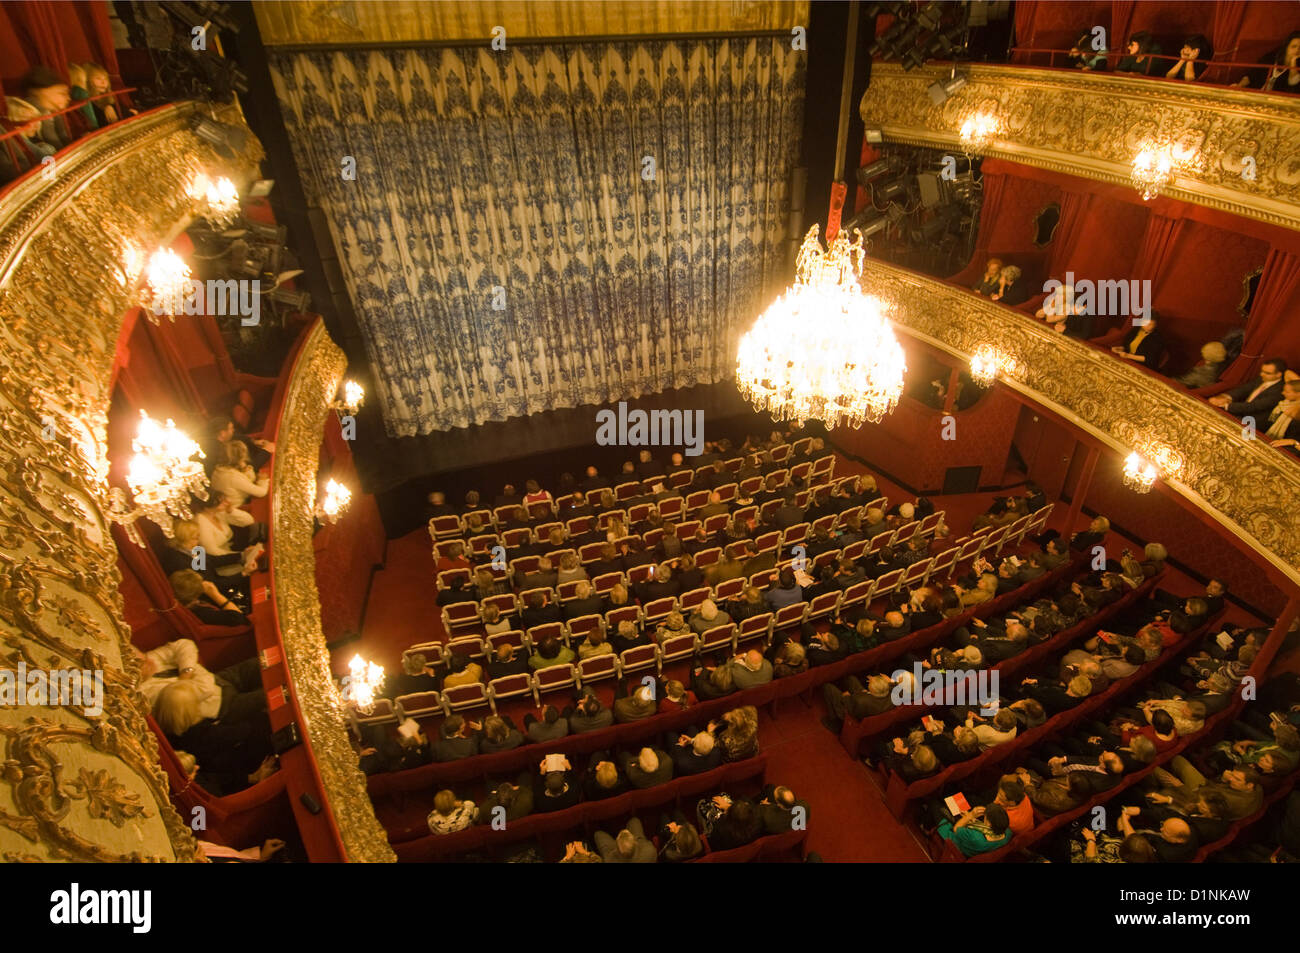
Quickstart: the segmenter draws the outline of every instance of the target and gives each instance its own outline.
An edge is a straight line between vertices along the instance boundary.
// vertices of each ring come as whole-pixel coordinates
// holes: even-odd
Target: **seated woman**
[[[88,85],[88,91],[93,97],[92,102],[99,128],[118,121],[120,117],[115,99],[111,92],[111,78],[107,70],[101,65],[91,62],[82,66]]]
[[[1164,337],[1159,329],[1156,314],[1152,313],[1145,325],[1134,325],[1126,335],[1123,344],[1112,347],[1112,352],[1124,359],[1139,363],[1153,370],[1158,369],[1166,348]]]
[[[759,751],[757,710],[755,706],[750,705],[730,710],[724,714],[721,726],[716,722],[709,724],[710,731],[714,731],[719,727],[723,728],[716,737],[723,750],[725,760],[731,762],[741,761],[758,756]]]
[[[1186,38],[1180,52],[1180,58],[1165,74],[1167,78],[1188,81],[1198,81],[1209,66],[1209,62],[1213,57],[1213,48],[1204,35],[1196,34]]]
[[[1095,34],[1090,31],[1084,31],[1075,42],[1069,52],[1067,66],[1087,71],[1106,71],[1108,66],[1106,45],[1104,39],[1105,33]]]
[[[803,673],[808,669],[808,662],[805,649],[801,643],[792,640],[784,643],[777,651],[772,661],[774,677],[779,678],[787,677]]]
[[[483,727],[483,736],[480,742],[480,752],[485,754],[502,752],[515,749],[524,742],[524,737],[508,717],[496,715],[490,715],[484,718]]]
[[[1021,281],[1022,271],[1018,266],[1008,265],[1001,269],[998,280],[998,286],[989,296],[990,300],[998,301],[1010,306],[1015,306],[1023,303],[1028,299],[1030,292],[1025,282]]]
[[[164,571],[169,575],[180,570],[195,569],[196,563],[205,567],[197,572],[206,579],[215,582],[230,582],[216,571],[223,567],[239,567],[245,576],[255,571],[255,559],[238,552],[233,552],[222,555],[211,554],[200,548],[198,524],[193,520],[177,520],[173,525],[173,536],[162,549],[156,552]]]
[[[467,829],[473,825],[478,815],[478,810],[473,801],[457,799],[453,791],[445,789],[435,794],[434,807],[427,819],[429,830],[436,835],[444,835]]]
[[[763,835],[764,829],[761,813],[756,803],[748,798],[732,798],[724,793],[700,802],[697,808],[697,815],[711,847],[715,851],[733,849],[750,843]]]
[[[966,857],[994,850],[1010,842],[1012,838],[1009,818],[1004,808],[995,803],[984,807],[977,807],[961,815],[954,823],[945,819],[939,825],[937,833],[946,840],[952,841]]]
[[[263,542],[266,538],[266,526],[255,521],[249,513],[233,506],[226,499],[214,496],[205,501],[195,501],[192,505],[195,523],[198,529],[199,541],[208,557],[229,555],[233,552],[240,553],[244,564],[255,564],[264,549]],[[217,574],[223,576],[239,574],[241,570],[232,565],[218,567]]]
[[[267,475],[258,473],[252,466],[248,446],[242,440],[232,439],[221,445],[225,456],[213,469],[211,477],[211,491],[214,496],[220,496],[236,507],[244,506],[250,498],[261,498],[266,496],[269,488],[269,479]]]
[[[567,552],[560,560],[557,575],[557,586],[567,582],[588,581],[588,573],[579,563],[576,555]]]
[[[1116,72],[1144,75],[1154,75],[1158,68],[1158,61],[1154,58],[1162,53],[1162,48],[1147,31],[1140,31],[1131,35],[1127,47],[1127,55],[1122,58],[1116,67]]]
[[[579,661],[615,652],[613,646],[606,640],[604,632],[599,628],[595,628],[590,631],[585,639],[577,645],[577,650]],[[627,621],[626,625],[633,625]]]
[[[1004,264],[998,258],[990,258],[986,266],[986,270],[980,281],[971,289],[982,296],[990,296],[1000,288],[999,276]]]
[[[178,603],[190,611],[204,624],[223,626],[242,626],[248,624],[248,620],[233,602],[212,582],[203,579],[198,572],[191,569],[182,569],[170,574],[169,579]]]
[[[1201,347],[1201,361],[1190,370],[1175,379],[1186,387],[1194,389],[1209,386],[1217,381],[1226,360],[1226,349],[1220,341],[1211,341]]]
[[[1250,71],[1238,81],[1237,85],[1266,91],[1296,94],[1300,92],[1300,30],[1291,33],[1282,45],[1265,56],[1264,60],[1269,66]]]
[[[692,691],[700,700],[707,701],[723,697],[735,691],[731,667],[727,665],[720,665],[713,669],[701,668],[694,672],[692,678]]]
[[[704,848],[696,827],[688,821],[682,811],[675,811],[671,819],[665,814],[661,815],[658,840],[663,845],[660,851],[660,858],[662,862],[672,863],[690,860],[702,854]]]

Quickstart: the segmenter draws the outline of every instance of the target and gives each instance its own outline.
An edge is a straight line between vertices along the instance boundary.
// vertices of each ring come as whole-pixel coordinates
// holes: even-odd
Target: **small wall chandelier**
[[[188,193],[191,197],[202,204],[201,214],[215,228],[222,228],[231,224],[238,218],[240,211],[240,200],[237,188],[229,178],[221,177],[214,180],[200,172],[196,177]]]
[[[146,310],[151,321],[157,325],[159,315],[165,315],[172,319],[184,311],[184,303],[190,292],[192,275],[190,267],[176,252],[168,248],[160,248],[151,255],[144,269],[145,281],[141,304]]]
[[[342,398],[337,398],[330,404],[330,408],[348,416],[355,416],[364,402],[364,389],[360,384],[352,380],[345,380],[342,385],[343,393]]]
[[[1131,178],[1132,183],[1140,192],[1143,200],[1147,201],[1159,194],[1170,183],[1176,164],[1168,148],[1151,145],[1145,145],[1133,159]]]
[[[959,134],[960,140],[965,150],[969,153],[979,153],[984,151],[1002,130],[1002,123],[997,117],[984,113],[977,113],[965,119],[960,127]]]
[[[1016,361],[992,346],[984,345],[970,360],[970,374],[973,381],[980,386],[986,388],[992,385],[999,376],[1017,376],[1020,366]]]
[[[862,292],[863,237],[859,231],[852,243],[842,230],[823,251],[815,224],[807,234],[796,259],[796,275],[792,286],[765,311],[739,343],[736,375],[738,390],[759,411],[802,427],[810,418],[822,421],[828,429],[845,424],[856,429],[867,421],[878,422],[895,408],[902,393],[906,359],[886,315],[888,307],[881,299]]]
[[[384,668],[372,662],[365,661],[360,655],[356,655],[349,663],[349,675],[343,679],[343,697],[361,713],[368,714],[373,710],[376,698],[384,683]]]
[[[110,489],[109,517],[125,527],[130,538],[143,548],[145,542],[134,524],[141,517],[148,518],[157,524],[168,538],[173,536],[173,519],[189,519],[193,516],[190,506],[191,496],[207,500],[208,479],[201,460],[204,456],[200,447],[169,419],[163,425],[152,419],[142,410],[137,435],[132,444],[134,455],[129,463],[126,477],[134,504],[120,487]]]
[[[331,478],[327,483],[318,511],[318,516],[332,524],[336,522],[351,502],[351,491],[344,485]]]
[[[1155,466],[1135,451],[1126,458],[1124,465],[1123,478],[1125,486],[1139,493],[1146,493],[1151,490],[1159,473]]]

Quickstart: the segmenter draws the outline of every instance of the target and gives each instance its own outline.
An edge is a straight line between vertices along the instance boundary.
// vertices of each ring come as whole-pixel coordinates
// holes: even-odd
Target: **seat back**
[[[598,593],[602,595],[608,594],[612,589],[616,585],[624,580],[624,575],[620,572],[610,572],[596,576],[592,581],[593,589]]]
[[[671,522],[680,518],[684,510],[684,501],[680,498],[668,498],[659,502],[658,507],[661,516],[666,520]]]
[[[894,535],[893,531],[886,531],[873,536],[870,542],[869,552],[874,553],[878,552],[888,544]]]
[[[733,649],[736,627],[734,623],[728,623],[707,629],[700,637],[698,641],[698,651],[702,653],[724,649]]]
[[[441,694],[436,691],[427,691],[408,694],[400,696],[393,701],[393,706],[396,718],[399,722],[409,718],[417,719],[432,716],[443,713],[444,709]]]
[[[484,598],[481,602],[481,607],[495,606],[503,617],[514,616],[519,611],[515,596],[511,593],[501,593]]]
[[[737,629],[735,642],[737,646],[756,640],[766,640],[774,629],[775,616],[769,612],[751,616],[742,621]]]
[[[568,631],[562,623],[551,622],[526,629],[526,642],[531,646],[537,646],[541,644],[547,639],[552,637],[567,644],[569,637]]]
[[[721,547],[710,547],[701,550],[695,555],[696,567],[699,569],[703,569],[720,561],[722,555],[722,551]]]
[[[578,667],[578,681],[579,687],[592,682],[614,678],[618,675],[618,659],[614,654],[608,653],[587,658],[580,661]]]
[[[428,525],[430,534],[435,542],[439,540],[453,540],[459,538],[462,532],[462,527],[460,517],[453,515],[435,516],[430,519]]]
[[[617,485],[614,492],[616,501],[622,502],[636,497],[642,495],[642,488],[640,482],[625,482]]]
[[[654,625],[664,619],[678,607],[676,597],[668,596],[648,601],[642,608],[643,623],[647,626]]]
[[[541,696],[548,693],[562,690],[571,689],[576,685],[576,670],[572,664],[561,664],[544,667],[535,671],[533,677],[533,682],[538,703],[541,704]]]
[[[842,554],[856,562],[861,558],[867,549],[869,542],[865,540],[858,540],[844,547]]]
[[[837,611],[843,594],[839,592],[827,592],[814,597],[808,604],[807,618],[811,620],[832,615]]]
[[[487,691],[488,698],[494,714],[497,710],[497,702],[504,699],[526,696],[534,696],[534,680],[532,675],[523,673],[501,676],[488,682]]]
[[[787,547],[802,542],[807,539],[810,529],[810,525],[806,522],[802,522],[794,525],[783,531],[781,537],[781,544]]]
[[[687,618],[701,603],[710,598],[711,592],[707,586],[691,590],[677,597],[677,607]]]
[[[494,657],[498,649],[504,646],[510,646],[518,650],[526,650],[530,644],[528,638],[522,630],[513,629],[505,632],[493,634],[486,637],[486,644],[489,654]]]
[[[693,656],[697,650],[698,639],[694,634],[687,634],[667,637],[659,646],[661,662],[670,662]]]
[[[569,620],[567,627],[570,641],[574,644],[581,642],[592,632],[605,630],[605,625],[601,616],[597,614],[588,614]]]
[[[455,568],[438,572],[436,577],[437,589],[443,591],[451,588],[453,580],[460,579],[466,584],[470,583],[471,575],[469,569],[459,568]]]
[[[900,584],[903,587],[909,587],[913,585],[918,585],[928,576],[933,560],[927,558],[912,564],[906,568]]]
[[[893,592],[899,588],[901,581],[906,570],[902,569],[898,569],[884,574],[877,579],[877,585],[872,598],[882,596]]]
[[[486,687],[481,683],[472,683],[443,689],[442,696],[444,711],[448,714],[453,712],[482,707],[490,707],[486,692]]]
[[[841,612],[851,606],[868,605],[873,596],[878,581],[869,579],[848,586],[843,592],[840,608]]]
[[[607,632],[616,632],[620,622],[631,621],[639,627],[641,623],[641,609],[634,605],[629,605],[610,610],[605,614],[606,628]]]
[[[747,582],[746,578],[740,577],[718,583],[713,590],[715,601],[719,602],[736,598],[743,592]]]
[[[480,622],[480,615],[479,604],[473,600],[465,602],[453,603],[444,607],[441,614],[444,628],[449,634],[456,630],[478,626]]]
[[[805,618],[808,608],[807,602],[800,602],[778,609],[773,620],[774,631],[800,625]]]
[[[619,656],[619,671],[624,675],[650,668],[656,668],[660,665],[658,645],[643,645],[624,650]]]

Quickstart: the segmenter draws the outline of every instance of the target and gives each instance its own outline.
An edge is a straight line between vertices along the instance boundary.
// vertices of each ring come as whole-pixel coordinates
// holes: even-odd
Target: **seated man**
[[[1257,430],[1266,430],[1269,412],[1282,400],[1284,377],[1287,367],[1285,360],[1278,358],[1270,358],[1261,365],[1259,376],[1235,388],[1209,398],[1210,404],[1240,418],[1253,417]]]
[[[213,674],[200,664],[197,643],[184,638],[168,643],[141,656],[141,691],[161,727],[176,748],[191,753],[210,776],[221,779],[221,785],[228,793],[238,790],[274,771],[274,757],[259,660],[255,657]]]
[[[734,658],[727,663],[731,670],[732,682],[736,690],[743,690],[772,682],[774,675],[773,665],[756,649],[752,649]]]
[[[563,618],[566,622],[578,617],[588,615],[597,615],[603,612],[604,601],[602,596],[594,592],[590,582],[582,581],[575,586],[575,597],[562,604],[561,609]]]
[[[715,742],[714,736],[709,731],[700,731],[693,734],[682,734],[677,737],[675,744],[669,744],[670,739],[665,738],[665,746],[668,750],[677,776],[683,776],[701,773],[718,767],[722,762],[723,751]]]
[[[639,818],[633,817],[621,831],[614,838],[604,831],[596,831],[594,839],[602,861],[606,863],[656,863],[658,855],[655,846],[645,835]]]
[[[1068,710],[1092,695],[1092,684],[1086,676],[1076,675],[1065,685],[1050,682],[1042,683],[1036,678],[1027,678],[1022,683],[1022,690],[1029,697],[1039,702],[1048,713],[1053,715]]]
[[[525,769],[513,783],[504,780],[496,788],[479,806],[478,824],[504,823],[508,824],[532,814],[534,793],[531,772]]]
[[[624,772],[631,786],[638,789],[643,789],[666,783],[673,778],[673,762],[666,753],[661,750],[643,746],[637,756],[627,756],[624,763]]]
[[[607,752],[596,752],[590,757],[588,770],[584,782],[584,798],[589,801],[599,800],[619,795],[628,791],[627,781]]]
[[[538,646],[537,651],[529,660],[529,668],[537,670],[557,665],[574,664],[576,657],[575,652],[553,636],[547,636]]]
[[[881,714],[892,709],[893,703],[891,696],[893,682],[887,675],[877,673],[870,676],[865,689],[857,676],[848,676],[842,684],[844,689],[829,683],[823,686],[823,694],[829,714],[823,721],[824,725],[838,735],[842,729],[843,719],[848,716],[859,720]]]
[[[440,737],[433,749],[433,760],[440,763],[457,760],[479,754],[480,734],[481,725],[468,721],[460,715],[454,714],[447,717],[440,728]]]
[[[629,696],[616,698],[613,705],[615,721],[620,724],[643,720],[657,714],[658,710],[654,689],[649,685],[643,685]]]
[[[545,705],[542,710],[541,718],[536,718],[531,712],[524,715],[523,720],[525,731],[529,739],[537,743],[543,743],[555,741],[566,736],[569,732],[569,722],[553,705]]]
[[[802,589],[797,581],[793,570],[787,567],[781,570],[775,583],[764,595],[764,600],[770,610],[774,612],[780,609],[803,601]]]
[[[798,799],[790,788],[782,785],[770,785],[765,788],[759,807],[766,835],[774,835],[788,833],[794,830],[807,830],[809,807],[806,802]]]
[[[610,727],[614,722],[614,712],[603,705],[598,697],[590,691],[586,691],[571,711],[565,711],[570,730],[575,734],[584,733]]]
[[[572,766],[567,757],[560,755],[553,755],[542,759],[539,763],[539,767],[533,799],[535,812],[548,813],[573,807],[579,802],[581,791],[580,786],[573,775]]]

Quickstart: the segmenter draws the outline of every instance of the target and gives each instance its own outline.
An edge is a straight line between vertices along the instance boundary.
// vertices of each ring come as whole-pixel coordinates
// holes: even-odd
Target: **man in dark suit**
[[[784,495],[784,501],[781,507],[776,511],[776,524],[779,529],[787,529],[804,521],[804,510],[797,505],[796,494],[792,491],[786,491]]]
[[[1287,367],[1285,360],[1278,358],[1270,358],[1262,364],[1258,377],[1236,388],[1208,399],[1213,406],[1219,407],[1240,418],[1248,416],[1255,417],[1257,429],[1273,408],[1282,398],[1283,380]]]
[[[517,506],[522,505],[522,497],[518,494],[514,485],[508,484],[503,487],[503,492],[497,496],[494,503],[494,507],[513,506]]]
[[[586,476],[580,487],[584,492],[595,490],[611,488],[610,481],[600,475],[598,469],[594,466],[588,466],[586,469]]]
[[[871,675],[866,689],[856,676],[849,676],[842,684],[844,690],[834,684],[829,683],[823,686],[823,692],[829,714],[822,722],[835,733],[839,735],[844,717],[849,716],[859,720],[884,713],[894,707],[891,695],[893,684],[888,676],[881,674]]]
[[[527,654],[509,645],[499,645],[493,657],[487,664],[489,679],[495,679],[516,674],[524,674],[528,672],[528,658]]]
[[[776,551],[770,551],[760,554],[751,540],[746,547],[746,556],[742,572],[745,577],[750,577],[756,573],[775,570],[776,560]]]
[[[567,809],[576,805],[581,797],[581,786],[573,773],[568,759],[564,758],[563,763],[566,769],[546,772],[546,759],[541,760],[540,775],[536,779],[536,785],[533,799],[535,812],[546,813]]]
[[[440,763],[457,760],[479,754],[480,733],[477,725],[466,721],[462,716],[453,714],[445,719],[440,729],[440,739],[433,747],[433,760]]]
[[[1024,679],[1022,690],[1026,696],[1037,700],[1048,713],[1052,715],[1068,710],[1088,698],[1092,693],[1091,681],[1085,676],[1077,675],[1065,687],[1058,683],[1046,682],[1041,683],[1035,678]]]
[[[806,802],[796,798],[793,791],[787,787],[779,785],[765,788],[759,807],[765,830],[768,835],[774,835],[787,833],[793,830],[806,830],[809,814],[809,808]]]
[[[518,588],[522,591],[538,588],[555,588],[557,584],[557,574],[549,558],[543,557],[539,560],[537,567],[533,572],[519,575],[517,582]]]
[[[702,731],[692,736],[684,733],[674,738],[666,735],[663,746],[669,751],[677,777],[701,773],[718,767],[722,763],[723,749],[715,744],[714,736],[706,731]]]
[[[520,626],[525,630],[543,624],[562,621],[562,615],[559,607],[547,601],[541,593],[530,593],[526,598],[524,609],[520,612]]]
[[[639,461],[636,467],[636,476],[644,480],[663,476],[665,471],[664,465],[654,460],[650,451],[644,449],[639,452]]]
[[[502,781],[493,793],[487,796],[479,806],[479,817],[477,823],[484,824],[493,823],[499,815],[494,814],[495,808],[499,807],[504,808],[504,822],[509,823],[532,814],[534,794],[531,772],[525,769],[512,785],[509,781]]]
[[[628,755],[624,763],[624,773],[631,786],[638,789],[644,789],[666,783],[672,779],[674,763],[663,750],[643,747],[637,756]]]

